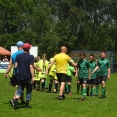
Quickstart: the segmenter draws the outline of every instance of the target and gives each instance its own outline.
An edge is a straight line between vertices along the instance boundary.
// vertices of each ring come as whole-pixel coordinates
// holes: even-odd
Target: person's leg
[[[41,80],[41,84],[42,90],[40,91],[44,92],[45,88],[45,81],[43,77]]]
[[[18,105],[18,100],[21,96],[24,90],[25,84],[26,83],[22,81],[20,82],[19,80],[17,87],[16,95],[14,101],[13,100],[14,104],[14,109],[18,109],[19,108]]]
[[[80,80],[78,78],[77,85],[77,92],[79,95],[80,85]]]
[[[95,89],[96,87],[94,83],[92,86],[92,96],[94,96]]]
[[[26,84],[26,103],[25,108],[31,108],[29,105],[31,99],[32,89],[32,84]]]
[[[40,91],[40,80],[38,80],[37,83],[37,90]]]
[[[84,100],[85,98],[86,89],[87,79],[81,79],[81,81],[80,81],[82,85],[82,96],[81,100]]]
[[[103,76],[105,77],[102,77],[102,82],[101,80],[102,86],[102,93],[101,97],[102,99],[105,98],[105,94],[106,90],[105,85],[106,87],[106,82],[107,76]]]
[[[49,90],[46,92],[51,92],[53,80],[51,77],[49,84]]]
[[[55,80],[55,84],[56,94],[58,91],[58,80]]]

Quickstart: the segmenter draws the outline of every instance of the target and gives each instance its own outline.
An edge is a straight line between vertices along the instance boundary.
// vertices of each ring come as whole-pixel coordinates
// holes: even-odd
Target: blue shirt
[[[17,69],[18,71],[17,75],[17,79],[18,81],[23,80],[28,80],[32,79],[32,76],[30,70],[30,65],[33,65],[34,63],[34,56],[27,53],[21,53],[23,54],[18,54],[16,57],[16,61],[18,64]]]
[[[15,65],[16,56],[19,54],[23,53],[25,51],[23,50],[19,50],[13,54],[11,58],[12,58],[12,63]],[[17,72],[14,68],[13,71],[13,75],[16,75]]]

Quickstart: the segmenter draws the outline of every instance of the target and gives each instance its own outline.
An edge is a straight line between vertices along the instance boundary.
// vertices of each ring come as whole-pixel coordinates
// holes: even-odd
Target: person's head
[[[16,45],[19,50],[24,48],[21,47],[25,44],[21,41],[18,41],[16,44]]]
[[[107,58],[106,57],[106,51],[102,51],[100,55],[101,59]]]
[[[95,58],[95,62],[97,63],[98,62],[98,58]]]
[[[37,57],[34,57],[34,62],[37,62]]]
[[[45,60],[46,60],[47,56],[45,53],[42,55],[42,59]]]
[[[67,47],[63,46],[61,48],[61,53],[67,53]]]
[[[80,59],[83,59],[81,60],[85,59],[86,55],[83,51],[79,53]]]
[[[89,56],[90,61],[94,61],[94,54],[90,54],[90,58]]]
[[[40,56],[37,56],[37,61],[41,60],[40,59]]]
[[[23,49],[24,51],[29,53],[29,51],[31,47],[32,46],[28,43],[24,43],[23,45]]]

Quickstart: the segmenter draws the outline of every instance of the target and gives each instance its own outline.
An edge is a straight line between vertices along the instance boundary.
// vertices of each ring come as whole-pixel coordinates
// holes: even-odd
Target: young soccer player
[[[49,76],[50,80],[49,85],[49,90],[47,91],[48,93],[51,92],[53,82],[54,80],[55,86],[55,91],[57,94],[58,90],[58,80],[56,74],[56,61],[51,67],[49,71]],[[49,62],[50,65],[51,63],[54,59],[55,58],[51,58]]]
[[[99,71],[100,77],[100,81],[102,85],[102,93],[101,97],[103,100],[106,96],[105,97],[106,87],[105,89],[106,84],[106,80],[109,79],[110,79],[110,62],[106,57],[106,51],[102,51],[100,57],[101,57],[98,62],[97,66],[92,73],[93,74],[98,70],[96,69],[100,69],[100,73]]]
[[[78,74],[78,82],[77,83],[82,85],[82,96],[80,100],[84,100],[85,98],[86,89],[87,79],[89,78],[90,68],[89,63],[86,59],[85,60],[86,56],[84,52],[82,52],[79,54],[80,58],[80,59],[77,64]]]
[[[46,55],[47,54],[43,54],[42,56],[42,60],[39,61],[39,68],[41,68],[41,72],[39,72],[39,76],[41,80],[41,88],[42,86],[41,92],[44,92],[45,90],[45,81],[47,77],[47,74],[45,72],[48,67],[49,62],[45,59],[47,58]]]
[[[96,72],[96,95],[94,96],[98,96],[99,84],[100,84],[99,73],[99,68]],[[98,62],[98,59],[96,57],[95,61],[97,65]]]
[[[38,90],[39,91],[40,90],[40,86],[38,85],[40,85],[40,81],[39,72],[37,69],[34,69],[34,77],[33,90]],[[34,59],[34,66],[38,67],[39,68],[38,60],[36,56]]]
[[[90,87],[92,87],[91,92],[91,96],[94,97],[94,94],[96,86],[96,80],[97,82],[96,76],[96,72],[93,74],[92,75],[90,81],[90,82],[92,86]],[[89,60],[90,70],[92,72],[94,70],[97,65],[97,64],[94,60],[94,55],[92,54],[90,54],[90,62]]]

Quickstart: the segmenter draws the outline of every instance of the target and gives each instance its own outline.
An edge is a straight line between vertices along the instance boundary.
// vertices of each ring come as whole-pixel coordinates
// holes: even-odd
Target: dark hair
[[[83,51],[79,53],[80,57],[82,55],[86,57],[86,53],[85,55],[84,51]]]
[[[29,53],[29,49],[23,48],[23,50]]]
[[[90,53],[92,54],[89,55],[94,57],[94,54]]]
[[[100,52],[103,53],[107,54],[108,53],[104,50]]]

